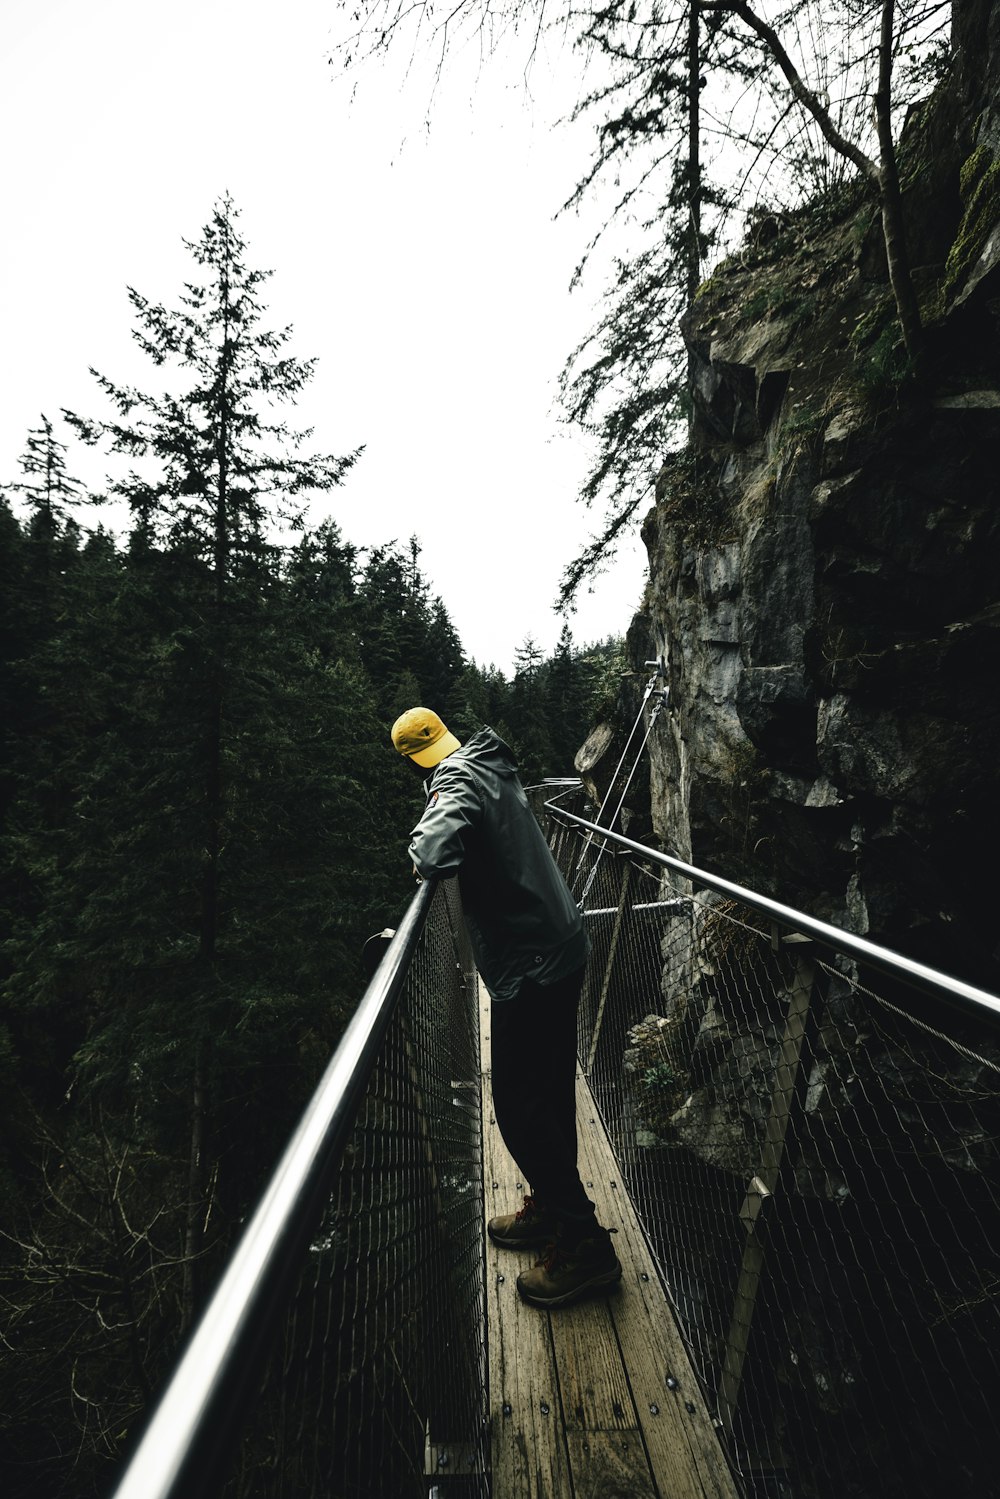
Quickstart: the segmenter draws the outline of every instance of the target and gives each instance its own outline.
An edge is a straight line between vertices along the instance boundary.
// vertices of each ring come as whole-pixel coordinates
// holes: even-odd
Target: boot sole
[[[562,1307],[600,1291],[610,1290],[621,1280],[623,1272],[620,1263],[614,1269],[602,1272],[559,1296],[538,1296],[524,1289],[519,1276],[517,1288],[522,1300],[532,1305],[545,1309]]]

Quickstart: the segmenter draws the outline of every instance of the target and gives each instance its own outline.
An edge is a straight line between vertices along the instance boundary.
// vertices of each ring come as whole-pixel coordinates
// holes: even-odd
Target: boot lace
[[[542,1210],[532,1196],[526,1195],[523,1199],[523,1207],[515,1215],[515,1221],[520,1222],[527,1218],[542,1214]]]
[[[536,1262],[536,1266],[542,1266],[547,1273],[551,1273],[556,1270],[565,1266],[569,1261],[570,1255],[554,1240],[542,1249],[539,1259]]]
[[[543,1266],[548,1273],[564,1269],[580,1257],[582,1245],[590,1238],[568,1240],[565,1236],[559,1235],[542,1249],[540,1258],[535,1265]]]

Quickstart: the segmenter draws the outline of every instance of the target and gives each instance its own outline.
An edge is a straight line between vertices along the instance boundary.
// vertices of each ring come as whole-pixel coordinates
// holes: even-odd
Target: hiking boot
[[[555,1221],[531,1196],[524,1196],[522,1209],[515,1213],[495,1217],[489,1220],[487,1227],[489,1237],[493,1243],[501,1247],[513,1248],[534,1247],[544,1245],[555,1237],[556,1226]]]
[[[610,1235],[606,1229],[596,1225],[587,1235],[572,1246],[563,1237],[550,1244],[532,1269],[517,1276],[517,1287],[522,1299],[533,1305],[545,1308],[563,1307],[594,1293],[612,1288],[622,1277],[622,1267],[612,1246]]]

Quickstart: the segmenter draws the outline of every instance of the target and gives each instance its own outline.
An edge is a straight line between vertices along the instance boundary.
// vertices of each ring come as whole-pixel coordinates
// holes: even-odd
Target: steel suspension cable
[[[648,718],[645,733],[634,758],[616,807],[606,826],[612,827],[620,815],[640,761],[645,751],[652,729],[668,699],[668,688],[662,688],[659,698]],[[595,820],[600,825],[601,816],[610,799],[630,746],[656,684],[663,672],[662,660],[647,684],[640,706],[638,714]],[[600,849],[582,892],[579,903],[583,909],[595,880],[606,848],[606,843]],[[591,837],[585,842],[577,872],[578,873]]]
[[[588,833],[590,842],[599,837],[624,849],[759,912],[781,927],[813,938],[823,945],[873,967],[913,987],[934,995],[996,1024],[1000,1023],[1000,998],[993,994],[819,919],[650,847],[572,813],[551,801],[544,804],[553,816]]]

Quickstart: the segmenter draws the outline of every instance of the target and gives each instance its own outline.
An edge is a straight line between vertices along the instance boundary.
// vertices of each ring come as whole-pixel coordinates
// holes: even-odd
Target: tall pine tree
[[[270,273],[248,267],[232,201],[225,197],[196,241],[186,242],[199,271],[173,310],[130,289],[137,343],[156,367],[175,370],[174,386],[160,395],[129,388],[93,371],[115,414],[105,421],[65,414],[86,442],[103,442],[133,465],[127,475],[109,478],[108,494],[126,499],[133,517],[130,559],[131,598],[120,602],[137,636],[128,692],[129,733],[90,765],[90,784],[113,834],[102,850],[93,840],[81,856],[93,863],[94,906],[86,943],[117,954],[83,1057],[84,1074],[95,1079],[129,1071],[154,1093],[166,1066],[176,1100],[178,1068],[187,1073],[188,1179],[184,1252],[184,1321],[194,1314],[209,1190],[226,1126],[217,1116],[221,1075],[244,1055],[247,1036],[281,1032],[284,1004],[297,982],[284,966],[295,940],[321,937],[313,901],[294,906],[294,924],[259,967],[263,880],[278,903],[288,859],[275,851],[303,827],[302,806],[325,813],[353,847],[363,838],[361,802],[339,795],[326,801],[338,777],[316,746],[344,746],[345,726],[369,710],[363,687],[345,671],[336,681],[337,692],[316,695],[304,642],[280,640],[274,627],[279,558],[270,534],[277,523],[299,524],[304,500],[338,486],[357,457],[300,453],[310,433],[291,430],[273,408],[296,401],[314,367],[286,352],[291,330],[270,331],[262,323],[261,289]],[[325,740],[315,712],[319,703],[338,712]],[[307,855],[299,871],[318,872]],[[124,843],[133,858],[115,858]]]

